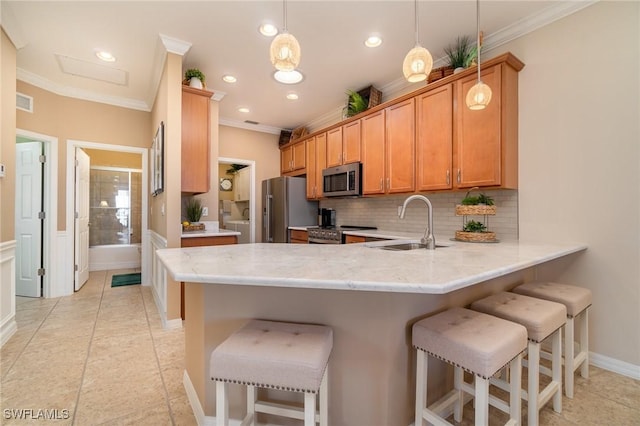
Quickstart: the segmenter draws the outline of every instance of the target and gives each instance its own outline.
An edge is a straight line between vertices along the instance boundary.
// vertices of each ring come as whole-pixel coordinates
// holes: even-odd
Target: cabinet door
[[[382,110],[362,118],[361,123],[362,149],[362,190],[363,194],[382,194],[385,190],[384,182],[385,176],[385,110]]]
[[[452,168],[453,142],[453,90],[452,83],[420,95],[416,99],[417,117],[416,121],[417,131],[416,152],[417,180],[417,190],[422,191],[446,189],[452,188],[451,172]]]
[[[283,174],[288,172],[292,170],[293,158],[293,150],[291,146],[289,146],[281,150],[281,173]]]
[[[312,199],[316,198],[317,189],[316,187],[317,183],[316,179],[317,171],[316,140],[316,137],[313,137],[306,140],[306,169],[307,173],[306,184],[306,199]]]
[[[325,168],[327,168],[327,133],[323,133],[316,136],[316,173],[315,177],[316,185],[316,198],[321,198],[323,195],[323,177],[322,173]]]
[[[465,98],[468,91],[477,81],[477,77],[473,75],[456,82],[456,136],[456,155],[454,159],[456,166],[456,185],[461,188],[477,186],[493,186],[501,184],[501,146],[502,142],[501,121],[501,69],[499,64],[488,69],[482,71],[482,81],[492,89],[492,96],[491,101],[485,109],[473,111],[466,107]]]
[[[211,92],[203,91],[183,86],[182,98],[181,163],[181,192],[200,193],[208,192],[210,188],[209,160],[210,156],[209,149],[209,108]]]
[[[415,120],[414,97],[408,100],[386,108],[386,179],[387,193],[394,193],[411,192],[415,190],[415,163],[414,159],[415,145]]]
[[[292,152],[293,150],[292,158],[293,161],[292,166],[292,170],[297,170],[304,169],[306,164],[305,145],[305,141],[300,141],[292,146]]]
[[[343,148],[342,163],[345,164],[360,161],[361,157],[361,124],[360,119],[343,126]]]
[[[247,201],[251,198],[249,197],[250,189],[250,172],[249,168],[243,168],[237,172],[236,176],[235,189],[234,187],[236,201]]]
[[[338,127],[327,132],[327,167],[332,167],[337,166],[342,164],[342,136],[342,127]]]

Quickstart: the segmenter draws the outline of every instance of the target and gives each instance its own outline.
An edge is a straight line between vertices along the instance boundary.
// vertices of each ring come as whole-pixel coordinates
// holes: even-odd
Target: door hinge
[[[79,213],[77,212],[76,211],[74,215],[76,220],[77,219],[79,218]]]
[[[76,167],[79,166],[79,160],[76,159],[75,161],[75,165]]]
[[[45,163],[46,161],[46,155],[40,155],[39,158],[39,162],[41,163]]]
[[[41,220],[46,218],[46,213],[43,211],[39,212],[38,213],[38,219],[42,219]]]
[[[38,268],[37,273],[38,276],[44,276],[45,274],[45,268]]]
[[[74,271],[76,271],[76,273],[79,269],[77,264],[75,265],[74,266]]]

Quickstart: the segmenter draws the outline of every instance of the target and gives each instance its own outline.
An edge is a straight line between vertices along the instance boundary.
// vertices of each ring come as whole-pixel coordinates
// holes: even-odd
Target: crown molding
[[[62,96],[101,103],[126,108],[148,112],[151,110],[148,104],[143,101],[113,96],[100,95],[90,91],[59,85],[28,71],[18,68],[16,69],[16,79],[56,94]]]
[[[3,3],[0,22],[0,26],[5,32],[17,50],[19,50],[28,44],[27,38],[21,26],[17,21],[10,6]]]
[[[222,117],[219,117],[219,125],[244,129],[248,130],[277,135],[280,135],[282,129],[277,127],[270,126],[259,124],[252,124],[241,121],[226,118]]]
[[[167,52],[177,54],[183,56],[189,51],[193,44],[176,38],[175,38],[162,34],[158,34]]]

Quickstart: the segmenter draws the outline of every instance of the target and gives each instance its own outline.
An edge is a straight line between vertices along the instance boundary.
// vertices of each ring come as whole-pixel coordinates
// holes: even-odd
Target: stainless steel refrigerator
[[[293,226],[313,226],[318,224],[318,202],[306,200],[306,178],[294,177],[277,177],[262,181],[262,205],[263,211],[262,242],[285,243],[289,242],[289,236],[288,227]]]

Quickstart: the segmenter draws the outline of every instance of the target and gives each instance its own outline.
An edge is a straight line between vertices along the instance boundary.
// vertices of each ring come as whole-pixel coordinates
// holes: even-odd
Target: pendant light
[[[283,5],[284,27],[282,33],[276,36],[272,42],[270,48],[270,60],[277,70],[282,71],[293,71],[299,65],[301,53],[300,45],[295,37],[287,32],[286,0],[283,0]]]
[[[491,88],[486,84],[481,81],[481,66],[480,55],[482,43],[481,42],[479,6],[479,0],[476,0],[477,28],[477,82],[468,92],[466,96],[466,104],[469,109],[474,110],[482,110],[489,104],[492,94]]]
[[[426,80],[433,67],[433,61],[432,56],[428,50],[420,45],[419,40],[419,24],[417,0],[414,0],[415,30],[416,42],[415,47],[408,52],[403,62],[403,73],[408,82],[412,83]]]

